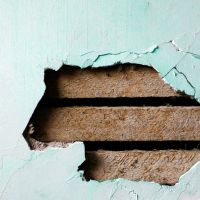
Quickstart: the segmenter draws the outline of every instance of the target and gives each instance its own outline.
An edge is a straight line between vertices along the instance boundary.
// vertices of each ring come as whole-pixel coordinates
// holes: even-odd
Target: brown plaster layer
[[[44,107],[39,109],[35,114],[31,121],[35,129],[34,137],[41,141],[59,141],[63,142],[80,141],[144,141],[183,140],[200,140],[200,107],[168,107],[164,106],[162,107],[68,107],[46,108]]]
[[[153,68],[141,66],[130,64],[125,64],[127,65],[122,65],[111,67],[92,69],[81,69],[77,67],[64,67],[57,72],[50,70],[46,72],[46,76],[45,80],[47,87],[46,93],[46,97],[57,98],[84,98],[107,97],[157,97],[180,96],[173,89],[166,85],[159,75]]]
[[[168,184],[172,185],[178,182],[179,178],[193,166],[200,158],[200,151],[196,150],[188,151],[181,150],[153,151],[141,151],[137,150],[127,151],[105,151],[101,150],[96,152],[86,152],[86,161],[84,165],[84,169],[86,178],[97,180],[105,180],[117,178],[125,178],[131,180],[137,180],[152,181],[157,182],[163,184]]]

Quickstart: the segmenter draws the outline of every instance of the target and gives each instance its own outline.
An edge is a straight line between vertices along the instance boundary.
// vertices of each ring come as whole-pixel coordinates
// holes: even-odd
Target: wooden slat
[[[156,71],[152,68],[141,66],[136,66],[131,64],[129,65],[125,65],[110,67],[94,69],[82,69],[75,67],[66,66],[62,69],[57,72],[53,71],[47,71],[45,80],[47,87],[46,93],[46,97],[57,98],[84,98],[107,97],[159,97],[176,96],[180,96],[175,92],[167,85],[164,82]]]
[[[60,107],[56,108],[40,108],[35,114],[31,122],[35,128],[35,137],[42,141],[63,141],[61,142],[80,141],[149,141],[156,140],[154,141],[173,140],[200,140],[200,107]]]
[[[135,150],[131,151],[108,151],[86,152],[86,161],[84,169],[86,177],[97,180],[105,180],[117,178],[126,178],[130,180],[137,180],[152,181],[164,184],[173,184],[177,183],[181,175],[188,171],[200,158],[200,151],[196,150],[190,151],[177,150],[157,151],[144,151]]]

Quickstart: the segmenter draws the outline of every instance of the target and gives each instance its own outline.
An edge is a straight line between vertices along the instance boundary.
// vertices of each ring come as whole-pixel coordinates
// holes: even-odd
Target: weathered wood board
[[[57,72],[53,71],[47,71],[45,80],[47,87],[45,96],[53,98],[85,98],[108,97],[157,97],[180,96],[175,91],[166,84],[164,82],[159,75],[153,68],[128,64],[119,66],[94,69],[81,69],[77,67],[66,67],[62,69]]]
[[[79,141],[148,141],[187,140],[200,140],[200,107],[167,107],[162,107],[61,107],[53,108],[55,107],[40,108],[33,118],[31,122],[35,128],[35,135],[38,140],[43,141],[60,141],[64,142]]]
[[[125,178],[131,180],[135,180],[152,181],[157,182],[163,184],[168,184],[172,185],[178,182],[180,176],[187,172],[200,158],[200,150],[193,150],[189,151],[183,150],[173,150],[151,151],[141,151],[137,150],[127,151],[109,151],[101,150],[97,151],[86,152],[86,161],[84,164],[84,169],[86,178],[102,181],[103,180],[118,178]]]

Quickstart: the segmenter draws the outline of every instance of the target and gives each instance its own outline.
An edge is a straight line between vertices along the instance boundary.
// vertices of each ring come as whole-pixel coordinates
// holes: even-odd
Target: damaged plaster
[[[193,166],[191,170],[181,177],[179,182],[174,186],[162,186],[156,183],[136,182],[122,179],[110,180],[102,182],[93,181],[87,182],[82,180],[82,172],[77,171],[78,167],[84,160],[84,148],[83,143],[75,143],[66,148],[49,148],[43,151],[31,151],[24,139],[22,134],[37,104],[43,95],[45,88],[43,80],[44,76],[44,69],[49,68],[57,70],[64,64],[71,65],[77,65],[83,68],[89,66],[98,67],[112,65],[119,62],[124,63],[128,62],[153,66],[160,74],[163,79],[175,89],[182,91],[200,101],[200,65],[199,61],[200,51],[199,33],[200,29],[200,12],[199,8],[200,4],[198,0],[183,1],[179,0],[118,0],[102,1],[82,0],[59,0],[53,1],[41,0],[12,0],[8,1],[0,1],[0,88],[1,93],[0,104],[1,108],[0,117],[0,199],[7,200],[44,199],[108,199],[153,200],[170,199],[193,200],[200,199],[199,181],[200,177],[200,163]]]

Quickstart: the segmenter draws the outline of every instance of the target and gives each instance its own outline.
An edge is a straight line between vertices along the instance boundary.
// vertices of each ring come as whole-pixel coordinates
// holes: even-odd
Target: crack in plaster
[[[114,186],[115,186],[115,187],[113,191],[111,193],[110,200],[113,200],[114,196],[118,189],[119,184],[118,180]]]
[[[183,57],[179,60],[177,64],[170,69],[163,77],[162,75],[162,79],[165,80],[165,79],[173,70],[177,71],[173,73],[175,73],[175,77],[176,77],[178,73],[179,74],[183,76],[188,84],[192,89],[194,91],[192,95],[189,95],[194,98],[195,98],[196,94],[196,89],[193,85],[189,80],[187,77],[187,75],[178,69],[179,64],[183,61],[188,54],[193,56],[194,58],[199,59],[200,59],[200,55],[196,54],[193,53],[189,51],[189,48],[191,48],[193,43],[196,40],[194,39],[191,43],[188,48],[188,51],[185,51],[178,46],[175,41],[176,40],[172,40],[170,41],[173,46],[176,50],[177,51],[184,53]],[[168,83],[171,85],[169,82]],[[196,99],[199,101],[197,98]],[[185,92],[184,90],[183,92]]]
[[[180,199],[182,195],[182,193],[183,195],[185,191],[186,191],[189,184],[188,182],[185,186],[185,187],[180,193],[177,199],[177,200],[181,200]]]
[[[28,163],[32,161],[34,155],[32,154],[31,154],[29,159],[25,160],[27,161],[23,163],[25,164],[21,164],[23,165],[19,167],[8,177],[8,179],[3,187],[2,189],[1,187],[0,199],[3,199],[3,196],[6,191],[6,189],[12,179],[18,172],[26,167],[26,165],[30,164]],[[5,157],[7,156],[3,155],[2,158],[2,169],[3,169]]]
[[[172,72],[172,70],[176,70],[175,75],[176,77],[177,75],[178,74],[182,75],[185,79],[186,81],[193,90],[194,90],[193,95],[190,96],[195,97],[196,93],[196,89],[195,88],[190,82],[185,74],[177,69],[177,66],[175,66],[162,78],[164,78]],[[176,73],[177,71],[177,74]]]

